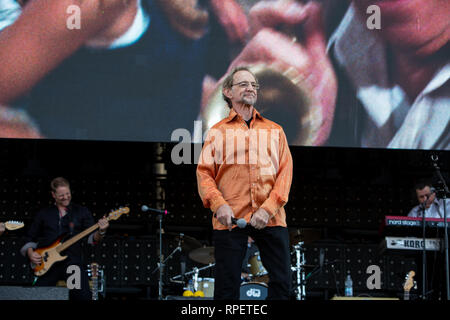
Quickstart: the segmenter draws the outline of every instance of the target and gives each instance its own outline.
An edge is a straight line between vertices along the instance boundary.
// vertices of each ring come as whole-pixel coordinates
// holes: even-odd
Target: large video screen
[[[0,0],[0,136],[4,138],[28,138],[127,141],[178,141],[180,129],[188,134],[192,142],[201,142],[209,128],[228,115],[229,109],[222,96],[222,82],[226,75],[236,66],[249,66],[260,84],[255,107],[261,115],[282,125],[290,145],[450,150],[450,67],[449,58],[450,2],[446,0],[324,0],[320,1],[256,0]]]

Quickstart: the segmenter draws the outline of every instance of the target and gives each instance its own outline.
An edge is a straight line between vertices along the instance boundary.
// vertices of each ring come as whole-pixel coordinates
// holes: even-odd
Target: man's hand
[[[248,22],[247,17],[244,12],[240,5],[234,0],[210,0],[211,7],[217,17],[219,22],[224,29],[227,35],[230,42],[239,42],[243,43],[245,40],[249,30],[249,26]]]
[[[41,255],[37,253],[31,248],[29,248],[27,252],[28,257],[33,264],[36,265],[40,265],[42,261],[42,259]]]
[[[39,132],[37,128],[32,125],[31,121],[25,113],[21,111],[17,111],[12,108],[6,107],[0,105],[0,137],[3,138],[43,138]],[[2,231],[0,223],[0,234]]]
[[[232,227],[232,223],[231,218],[235,216],[234,215],[232,208],[229,205],[225,204],[221,206],[220,206],[216,212],[216,217],[220,223],[228,227],[231,232]]]
[[[262,208],[259,208],[252,216],[251,220],[250,221],[250,225],[257,229],[261,229],[265,228],[267,224],[270,217],[270,215],[267,211]]]
[[[190,39],[201,39],[207,31],[209,15],[207,10],[198,6],[198,0],[157,0],[172,27],[173,28],[182,35]]]
[[[262,1],[253,6],[249,13],[250,31],[252,38],[231,64],[229,70],[235,67],[243,65],[257,65],[262,64],[285,75],[304,92],[309,92],[310,107],[318,111],[314,116],[314,126],[310,135],[308,145],[321,145],[325,143],[331,130],[337,92],[337,80],[330,60],[326,51],[326,41],[321,6],[314,1],[307,4],[303,4],[293,1],[277,0],[279,1]],[[296,30],[301,27],[302,39],[297,38],[294,33],[288,30]]]
[[[104,231],[109,227],[109,223],[107,219],[106,220],[106,216],[104,216],[104,217],[98,220],[99,229],[100,231]]]
[[[109,227],[109,223],[105,215],[102,218],[98,220],[99,229],[94,235],[94,241],[97,242],[101,241],[101,240],[104,236],[107,228]]]

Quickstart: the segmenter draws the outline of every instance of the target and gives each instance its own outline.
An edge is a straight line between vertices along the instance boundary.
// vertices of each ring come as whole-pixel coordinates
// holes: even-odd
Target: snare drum
[[[265,300],[267,296],[268,292],[268,288],[267,284],[263,283],[253,282],[249,282],[247,283],[242,283],[240,289],[240,300]]]
[[[201,291],[204,293],[204,297],[214,297],[214,278],[198,278],[198,286],[197,291]]]
[[[263,282],[267,283],[268,281],[268,273],[266,269],[265,269],[263,265],[260,257],[259,252],[255,252],[255,253],[249,260],[250,268],[250,272],[252,276],[252,279],[256,281],[257,282]]]

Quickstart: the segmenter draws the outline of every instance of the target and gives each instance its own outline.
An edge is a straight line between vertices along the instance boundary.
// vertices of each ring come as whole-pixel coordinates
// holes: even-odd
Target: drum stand
[[[194,267],[192,271],[185,273],[185,276],[189,275],[193,273],[197,275],[198,275],[199,271],[201,271],[208,268],[212,267],[216,264],[214,263],[210,263],[210,264],[204,267],[200,268]],[[172,277],[171,280],[175,280],[181,277],[183,275],[179,275]]]
[[[304,269],[305,263],[304,251],[302,247],[304,243],[303,242],[299,242],[298,244],[293,246],[295,250],[296,258],[296,265],[295,267],[291,267],[291,270],[296,272],[296,285],[297,283],[296,292],[296,300],[305,300],[306,295],[305,290],[305,273]]]
[[[193,278],[193,287],[194,291],[197,291],[198,287],[198,276],[200,271],[213,267],[216,264],[214,263],[210,263],[210,264],[204,267],[200,268],[194,267],[192,271],[186,273],[183,275],[187,276],[191,274],[194,274],[192,280]],[[181,277],[182,277],[182,275],[178,275],[170,279],[173,281]]]

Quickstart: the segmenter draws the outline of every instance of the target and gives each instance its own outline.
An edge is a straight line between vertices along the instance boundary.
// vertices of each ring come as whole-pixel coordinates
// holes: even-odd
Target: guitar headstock
[[[19,221],[8,221],[4,223],[7,230],[16,230],[21,228],[24,227],[24,223]]]
[[[106,218],[109,220],[116,220],[123,214],[128,214],[130,210],[129,209],[128,207],[122,207],[124,208],[120,208],[109,213],[108,217]]]
[[[92,264],[91,262],[91,268],[92,278],[98,278],[98,271],[99,267],[98,263],[93,262]]]
[[[405,292],[409,292],[410,291],[413,286],[414,288],[414,282],[413,277],[415,276],[415,272],[412,270],[406,275],[405,280],[405,282],[403,288]]]

